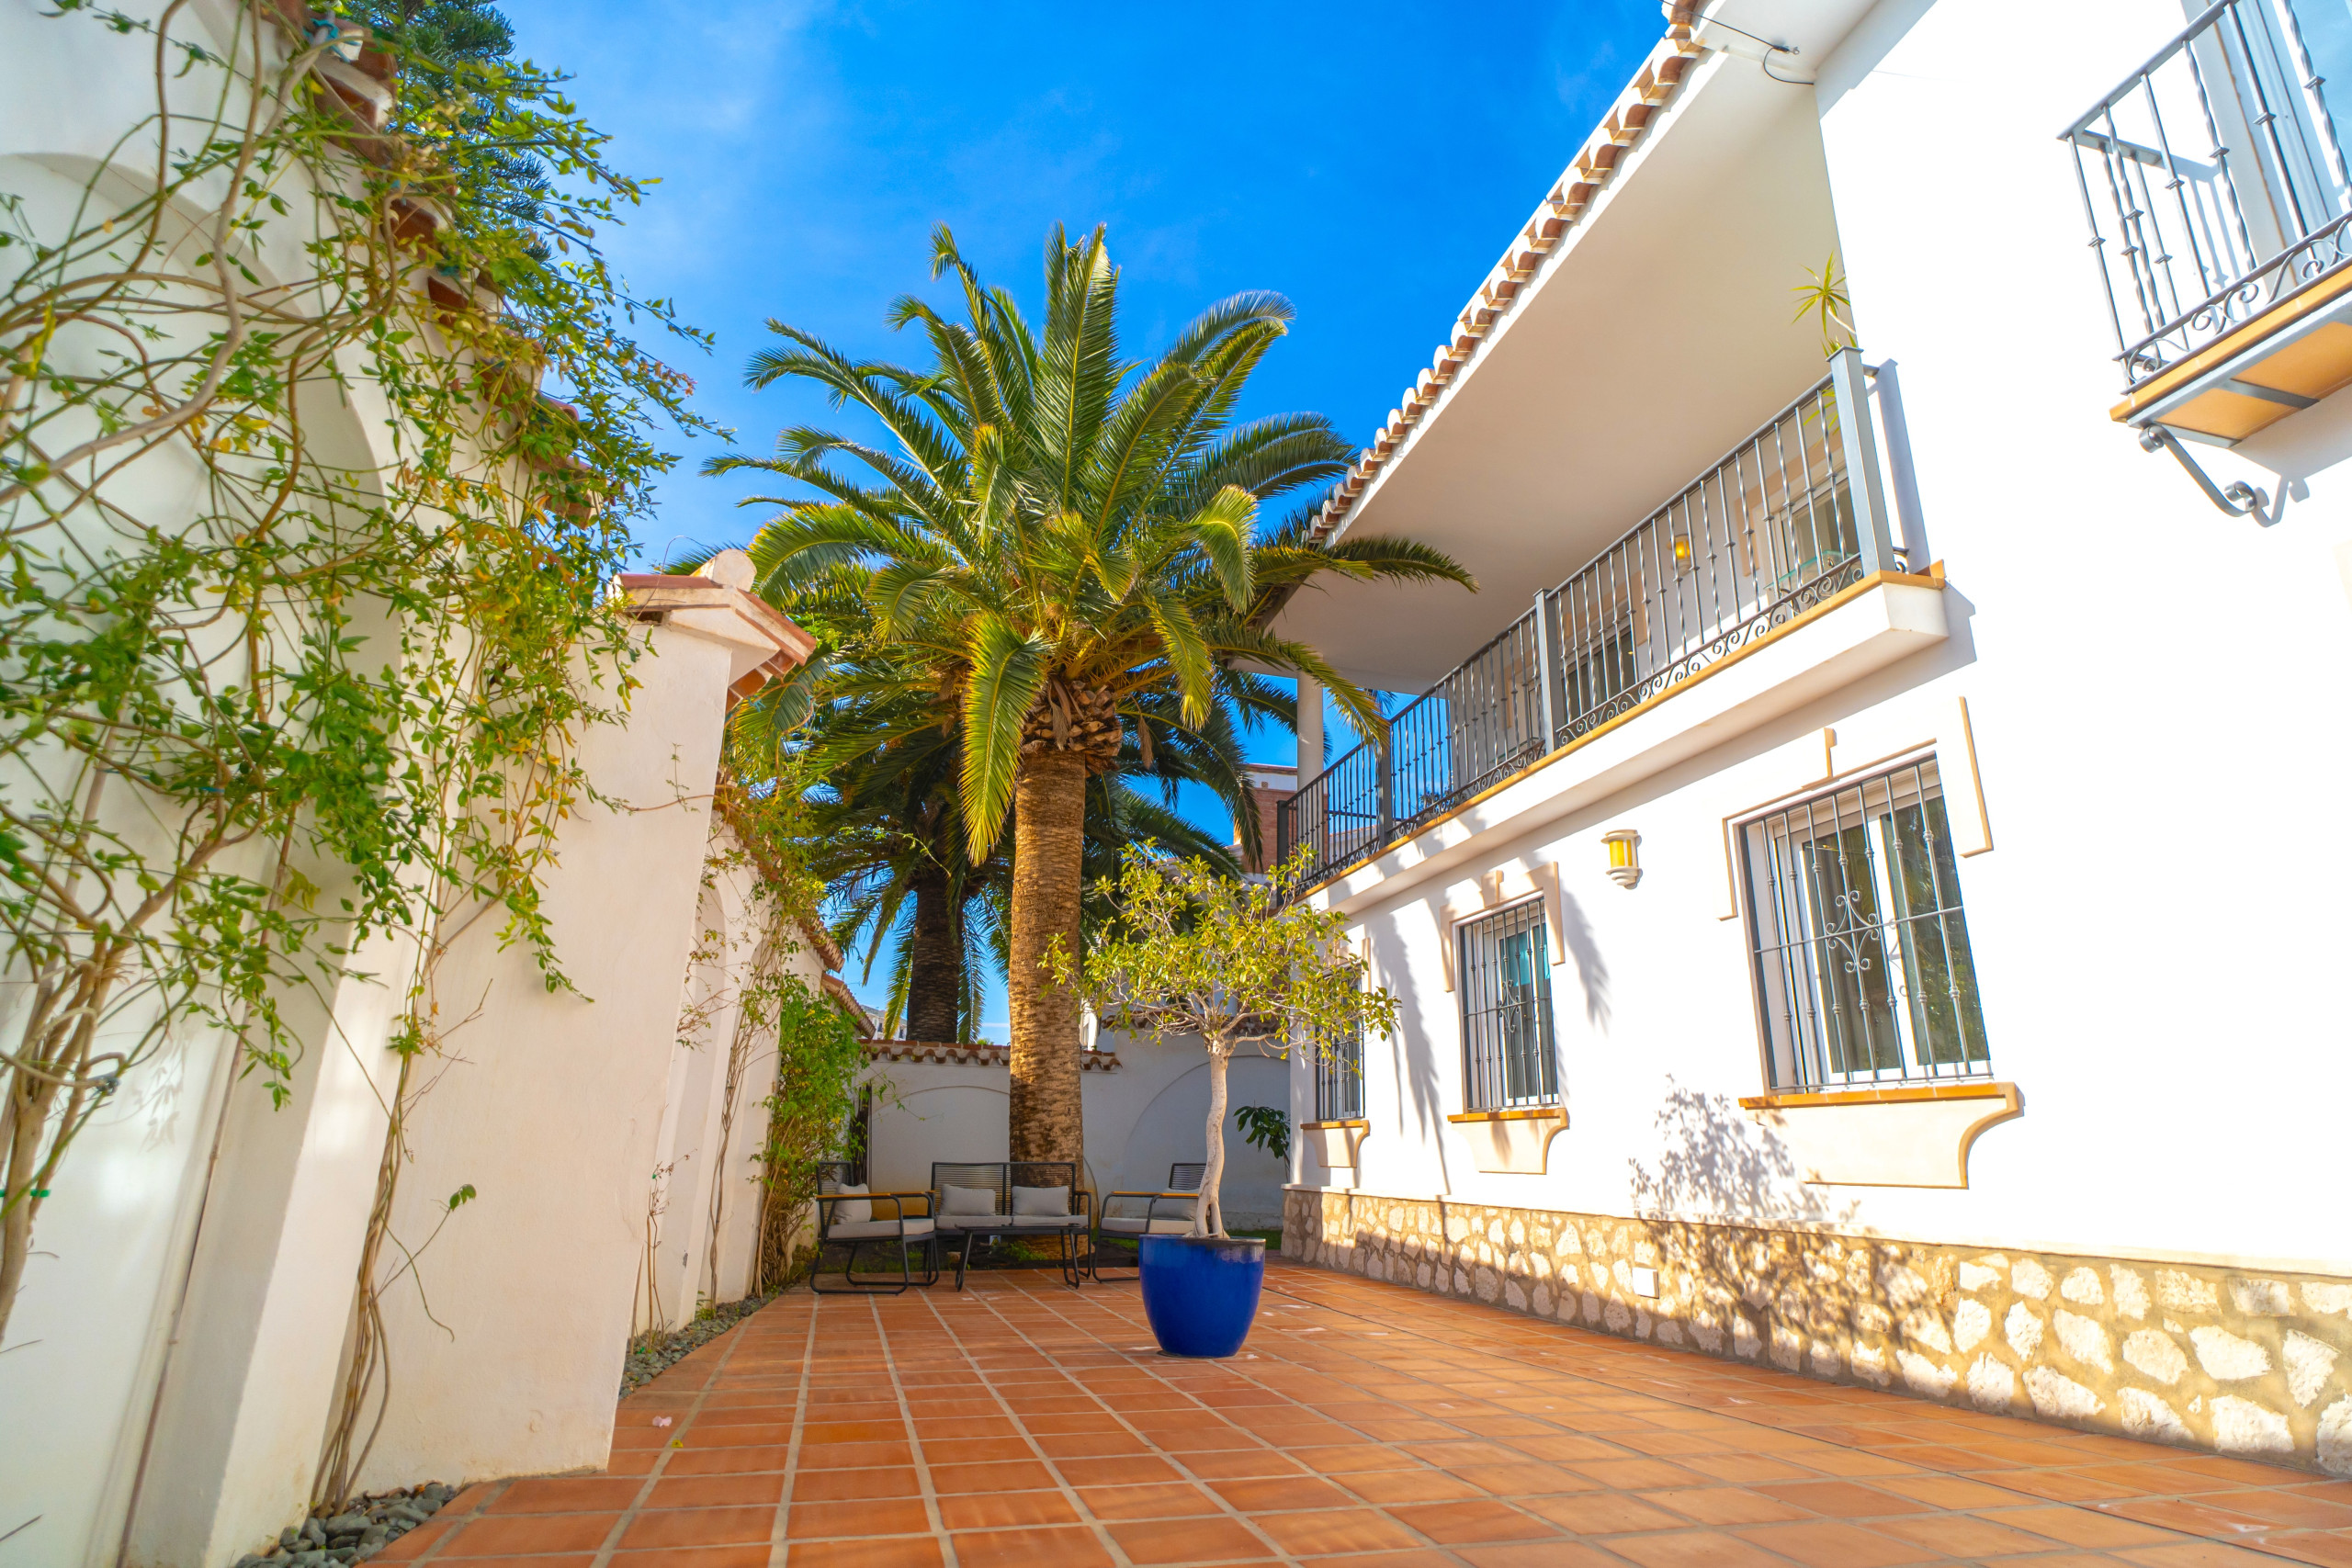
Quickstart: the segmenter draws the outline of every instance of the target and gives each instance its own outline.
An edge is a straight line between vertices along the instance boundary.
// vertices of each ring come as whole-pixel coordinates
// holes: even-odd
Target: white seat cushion
[[[1101,1229],[1106,1233],[1134,1235],[1185,1235],[1191,1233],[1192,1222],[1188,1219],[1158,1218],[1147,1221],[1142,1215],[1109,1217],[1102,1221]]]
[[[992,1213],[977,1215],[946,1213],[936,1217],[936,1227],[943,1232],[984,1231],[999,1228],[1005,1223],[1002,1218]]]
[[[1088,1225],[1086,1215],[1067,1213],[1037,1213],[1034,1214],[1016,1214],[998,1222],[998,1228],[1004,1231],[1083,1229]]]
[[[871,1220],[833,1224],[827,1231],[828,1239],[851,1240],[904,1237],[913,1239],[932,1235],[934,1222],[929,1217],[909,1217],[903,1223],[894,1220]]]

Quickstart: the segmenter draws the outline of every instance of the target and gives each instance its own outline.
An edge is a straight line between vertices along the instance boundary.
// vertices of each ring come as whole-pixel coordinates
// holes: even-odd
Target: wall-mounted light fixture
[[[1608,875],[1621,886],[1629,889],[1636,886],[1643,874],[1637,859],[1638,832],[1631,829],[1616,829],[1602,834],[1602,840],[1608,847]]]
[[[1678,534],[1673,537],[1672,546],[1673,563],[1678,575],[1688,572],[1690,569],[1692,561],[1692,542],[1689,534]]]

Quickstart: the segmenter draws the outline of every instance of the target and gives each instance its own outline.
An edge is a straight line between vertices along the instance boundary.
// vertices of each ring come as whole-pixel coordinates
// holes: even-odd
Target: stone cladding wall
[[[2352,1280],[1886,1240],[1826,1232],[1622,1218],[1292,1188],[1286,1192],[1283,1251],[1302,1261],[1659,1343],[1984,1409],[2352,1477]],[[1656,1269],[1656,1295],[1643,1294],[1636,1270]]]

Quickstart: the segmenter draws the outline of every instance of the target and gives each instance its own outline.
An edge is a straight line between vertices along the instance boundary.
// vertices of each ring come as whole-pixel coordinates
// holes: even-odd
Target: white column
[[[1322,772],[1324,767],[1323,716],[1323,688],[1317,680],[1302,675],[1297,678],[1298,704],[1297,742],[1297,783],[1303,786]]]

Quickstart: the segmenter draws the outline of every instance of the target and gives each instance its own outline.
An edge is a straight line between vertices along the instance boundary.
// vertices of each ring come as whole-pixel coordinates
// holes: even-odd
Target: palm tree
[[[1377,706],[1307,647],[1263,629],[1282,598],[1318,574],[1471,581],[1452,558],[1410,540],[1363,538],[1316,548],[1305,536],[1306,513],[1259,540],[1257,509],[1269,497],[1323,486],[1342,472],[1350,451],[1322,416],[1288,414],[1235,424],[1231,415],[1248,378],[1293,315],[1279,295],[1245,293],[1210,307],[1148,365],[1121,360],[1115,325],[1118,279],[1099,229],[1074,244],[1057,225],[1046,244],[1046,321],[1037,333],[1005,290],[985,288],[944,227],[934,231],[933,276],[956,276],[967,318],[955,322],[910,296],[893,305],[893,325],[921,327],[934,358],[929,370],[852,359],[808,333],[771,321],[784,344],[755,355],[746,378],[755,389],[795,377],[878,420],[896,451],[812,427],[786,430],[772,459],[719,458],[711,468],[758,467],[808,486],[815,497],[771,498],[784,508],[752,547],[772,598],[820,583],[858,597],[905,690],[939,721],[960,720],[959,807],[968,857],[985,863],[1013,818],[1008,982],[1012,1025],[1010,1146],[1014,1159],[1081,1160],[1080,1000],[1043,967],[1050,952],[1080,945],[1088,779],[1114,769],[1126,746],[1156,750],[1160,712],[1199,727],[1218,705],[1243,701],[1262,671],[1317,678],[1361,730],[1379,731]],[[864,466],[864,479],[835,470],[837,457]]]
[[[886,1032],[905,1021],[910,1040],[969,1042],[978,1027],[982,973],[1004,968],[1005,908],[1012,868],[1004,843],[977,866],[965,856],[956,787],[960,729],[926,723],[908,734],[890,719],[902,702],[822,703],[799,736],[786,739],[810,753],[803,773],[822,779],[811,803],[808,869],[825,882],[833,906],[832,936],[845,953],[865,950],[867,974],[888,953]],[[1173,809],[1178,784],[1193,781],[1212,789],[1247,828],[1245,761],[1227,714],[1220,707],[1200,732],[1171,721],[1149,767],[1131,743],[1114,772],[1091,780],[1085,819],[1086,884],[1115,879],[1126,847],[1148,842],[1180,857],[1201,859],[1227,875],[1240,874],[1231,851]],[[737,711],[737,721],[773,726],[775,711],[748,705]],[[1155,803],[1137,790],[1157,783],[1164,798]],[[1089,903],[1089,922],[1104,912]]]

